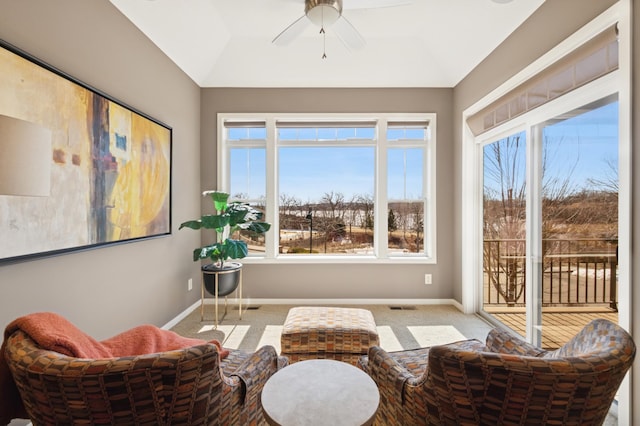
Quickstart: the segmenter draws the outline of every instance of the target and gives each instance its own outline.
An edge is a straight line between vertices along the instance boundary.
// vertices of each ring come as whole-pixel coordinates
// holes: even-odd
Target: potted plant
[[[193,260],[198,261],[206,259],[212,259],[213,263],[202,266],[204,284],[207,291],[215,297],[215,279],[218,278],[218,296],[225,296],[233,292],[238,287],[240,271],[242,264],[238,262],[225,262],[229,259],[240,259],[248,256],[248,247],[246,242],[240,239],[239,231],[249,231],[255,234],[264,234],[270,229],[271,224],[261,221],[263,212],[246,203],[236,202],[228,202],[229,194],[221,191],[205,191],[202,195],[210,197],[214,204],[215,214],[202,215],[200,219],[183,222],[178,229],[187,228],[196,230],[205,229],[216,230],[216,242],[197,248],[193,251]]]

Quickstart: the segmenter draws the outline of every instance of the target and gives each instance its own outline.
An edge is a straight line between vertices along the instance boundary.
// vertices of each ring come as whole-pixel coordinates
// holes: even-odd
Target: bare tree
[[[396,215],[393,209],[390,208],[388,214],[388,230],[389,234],[391,234],[398,229],[397,220]]]
[[[230,198],[234,200],[245,200],[249,198],[249,194],[247,193],[240,192],[233,194]]]
[[[361,218],[360,225],[365,231],[369,229],[373,230],[373,213],[374,205],[373,196],[369,194],[362,194],[357,196],[358,202],[360,206],[361,214]]]
[[[521,258],[525,255],[523,242],[525,235],[526,192],[525,167],[525,142],[521,139],[519,134],[494,142],[484,148],[484,231],[483,258],[485,274],[491,287],[510,305],[519,302],[524,291],[524,273]]]
[[[526,192],[526,172],[525,144],[520,135],[515,135],[490,144],[484,148],[484,266],[485,275],[489,283],[508,304],[522,303],[525,284]],[[542,178],[541,199],[543,259],[547,262],[546,254],[558,252],[564,245],[551,242],[565,234],[583,213],[589,204],[579,194],[584,193],[584,189],[579,188],[573,177],[580,160],[580,153],[577,149],[573,158],[559,154],[559,149],[566,141],[546,139],[543,144],[542,157]]]
[[[302,208],[302,202],[297,197],[284,194],[280,194],[280,202],[279,206],[280,214],[280,228],[285,229],[292,229],[300,226],[300,220],[298,216]]]
[[[396,208],[396,216],[395,214],[397,226],[402,230],[402,243],[400,248],[404,248],[406,244],[407,238],[407,233],[409,222],[407,204],[403,202],[398,204]]]
[[[352,226],[358,226],[360,214],[360,208],[357,195],[353,195],[351,199],[348,202],[346,206],[345,222],[349,229],[349,238],[353,241]]]
[[[604,192],[617,193],[619,192],[619,186],[618,165],[615,161],[609,158],[603,160],[604,164],[603,178],[589,178],[588,182],[591,186],[600,190]]]
[[[324,248],[325,254],[327,251],[327,245],[329,241],[334,241],[338,236],[343,237],[345,230],[344,218],[346,207],[345,199],[342,193],[330,191],[324,194],[321,198],[320,202],[323,207],[322,213],[323,219],[318,228],[323,232]]]
[[[423,238],[424,226],[424,204],[421,202],[409,202],[411,225],[411,230],[415,235],[415,250],[412,250],[416,253],[420,253]]]
[[[339,219],[343,219],[346,205],[344,195],[338,192],[336,194],[332,191],[324,194],[321,198],[320,202],[326,206],[325,212],[327,219],[334,220]]]

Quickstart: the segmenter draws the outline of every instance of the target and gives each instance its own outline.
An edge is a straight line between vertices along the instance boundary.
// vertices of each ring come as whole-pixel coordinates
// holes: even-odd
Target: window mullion
[[[275,123],[275,118],[271,117],[266,119],[266,169],[266,220],[272,224],[272,232],[265,233],[265,256],[268,258],[276,258],[279,252],[279,238],[278,234],[279,226],[279,207],[277,178],[278,162],[278,149],[277,133]]]
[[[375,178],[376,182],[374,192],[374,215],[375,229],[374,248],[379,258],[388,258],[388,174],[387,153],[388,149],[387,134],[387,120],[380,120],[378,124],[377,133],[376,167]]]
[[[436,143],[434,137],[429,137],[427,143],[424,147],[425,154],[423,158],[423,190],[422,199],[424,204],[423,207],[423,237],[424,255],[435,260],[435,248],[437,227],[435,214],[436,210],[435,206],[436,194]],[[437,122],[434,119],[431,123],[431,133],[435,135]]]
[[[224,120],[222,116],[218,115],[217,124],[218,136],[217,153],[218,163],[216,180],[216,184],[215,188],[219,190],[223,190],[228,187],[229,181],[229,177],[228,173],[229,167],[230,149],[224,124]]]

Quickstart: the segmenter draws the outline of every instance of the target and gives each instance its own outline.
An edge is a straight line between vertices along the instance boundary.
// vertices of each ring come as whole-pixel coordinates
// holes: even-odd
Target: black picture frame
[[[43,197],[0,195],[0,264],[10,263],[170,235],[172,227],[171,196],[172,156],[172,128],[161,122],[119,101],[17,48],[4,40],[0,40],[0,114],[31,122],[51,130],[51,195]]]

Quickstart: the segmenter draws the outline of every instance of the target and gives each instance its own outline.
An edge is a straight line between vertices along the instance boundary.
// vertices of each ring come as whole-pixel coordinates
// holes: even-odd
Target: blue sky
[[[615,165],[617,171],[618,157],[618,103],[614,102],[546,127],[544,133],[547,150],[547,174],[551,176],[567,177],[567,170],[575,165],[571,179],[579,186],[588,185],[586,181],[590,178],[603,179],[610,170],[607,161]]]
[[[375,180],[375,147],[283,147],[279,149],[279,193],[294,196],[304,203],[318,201],[327,192],[342,193],[347,201],[358,195],[373,195]],[[422,178],[423,149],[390,149],[388,155],[388,167],[391,176],[388,180],[388,191],[390,199],[420,199],[423,187]],[[232,149],[232,169],[239,172],[232,176],[232,193],[249,192],[250,196],[264,194],[265,182],[265,162],[263,149]]]
[[[374,187],[374,159],[375,151],[373,147],[287,147],[279,149],[279,184],[280,194],[285,194],[299,198],[302,202],[316,202],[327,192],[342,193],[348,201],[355,195],[368,194],[372,195]]]
[[[303,203],[317,203],[325,193],[341,193],[347,201],[358,195],[373,195],[375,180],[375,146],[339,146],[340,142],[355,138],[363,140],[375,140],[375,129],[370,127],[345,129],[325,128],[283,128],[278,130],[280,139],[287,141],[317,141],[320,146],[294,145],[281,146],[278,150],[278,176],[279,193],[296,198]],[[545,182],[554,178],[561,182],[569,178],[577,191],[588,185],[588,178],[603,179],[610,178],[612,173],[611,164],[617,169],[618,159],[618,102],[612,102],[566,119],[551,121],[544,127],[544,144],[546,152],[545,171]],[[421,199],[423,191],[423,148],[407,149],[388,149],[388,199]],[[233,195],[239,193],[248,194],[249,198],[259,198],[266,193],[266,177],[265,148],[235,148],[231,150],[231,191]],[[405,138],[421,139],[424,129],[389,130],[388,139]],[[266,130],[262,129],[239,129],[239,139],[266,139]],[[524,177],[524,156],[519,172]],[[321,146],[329,140],[334,146]]]
[[[309,146],[308,143],[300,146],[283,146],[278,149],[278,159],[279,193],[295,197],[303,203],[314,203],[319,201],[325,193],[342,193],[347,201],[360,195],[373,196],[375,181],[375,147],[370,145],[366,146],[339,146],[341,141],[355,139],[375,141],[375,128],[371,127],[340,128],[287,128],[279,129],[280,140],[291,141],[299,140],[314,143],[318,141],[318,146]],[[422,188],[423,148],[412,149],[389,149],[388,154],[388,165],[390,177],[388,181],[390,198],[422,198]],[[265,150],[261,148],[240,148],[231,150],[231,194],[248,193],[250,198],[256,198],[265,193]],[[390,129],[387,134],[390,140],[401,138],[424,138],[425,129]],[[264,139],[266,135],[264,129],[239,129],[232,137],[240,139]],[[333,146],[323,146],[328,140]]]
[[[569,179],[574,190],[592,188],[587,179],[608,180],[617,172],[618,156],[618,102],[613,102],[567,119],[551,121],[544,126],[543,135],[545,153],[545,167],[544,182],[554,179],[559,182],[563,182]],[[521,183],[524,179],[525,153],[526,148],[523,144],[518,154],[519,169],[517,173]],[[495,182],[485,179],[485,185],[495,186]],[[485,149],[485,156],[491,150],[488,145]],[[524,140],[524,132],[519,136]],[[615,171],[610,165],[614,165]]]

